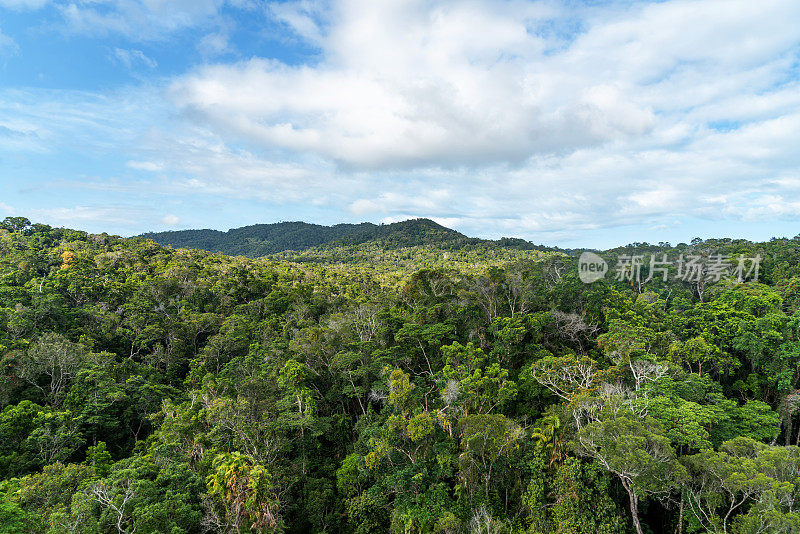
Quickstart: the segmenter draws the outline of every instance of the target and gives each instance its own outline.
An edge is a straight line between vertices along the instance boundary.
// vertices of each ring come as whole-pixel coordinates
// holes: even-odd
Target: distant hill
[[[369,230],[376,226],[372,223],[350,224],[339,224],[332,226],[317,225],[298,221],[253,225],[232,229],[225,232],[211,229],[156,232],[145,233],[141,236],[163,245],[169,245],[175,248],[193,248],[233,255],[240,255],[250,257],[260,257],[288,250],[302,251]]]
[[[358,233],[354,233],[336,240],[327,245],[332,246],[340,246],[359,245],[370,243],[384,249],[393,249],[413,246],[439,244],[446,242],[470,239],[463,234],[443,226],[429,219],[420,218],[384,225],[373,225]]]
[[[471,238],[428,219],[421,218],[383,225],[367,223],[326,226],[301,222],[287,222],[253,225],[229,230],[225,232],[214,230],[189,230],[145,233],[141,236],[163,245],[168,245],[178,248],[194,248],[231,255],[239,255],[256,258],[288,251],[301,252],[313,249],[322,251],[366,245],[383,250],[390,250],[427,245],[445,246],[450,249],[485,245],[520,250],[553,250],[518,238],[505,238],[495,241]]]

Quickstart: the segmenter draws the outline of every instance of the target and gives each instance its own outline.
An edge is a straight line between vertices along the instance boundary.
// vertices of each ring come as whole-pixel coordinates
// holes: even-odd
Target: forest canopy
[[[19,217],[0,222],[0,533],[457,533],[800,532],[800,312],[800,237],[755,243],[744,240],[697,240],[680,245],[640,243],[597,253],[615,266],[636,258],[759,258],[757,276],[718,277],[706,269],[681,280],[679,266],[663,267],[663,276],[634,276],[633,267],[588,284],[580,280],[576,253],[519,244],[519,240],[478,241],[422,224],[418,234],[371,227],[293,252],[276,249],[259,258],[164,246],[144,237],[126,238],[51,227]]]

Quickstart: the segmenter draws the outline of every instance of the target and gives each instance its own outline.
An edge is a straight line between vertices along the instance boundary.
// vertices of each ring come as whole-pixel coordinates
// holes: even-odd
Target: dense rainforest
[[[741,240],[697,240],[681,245],[639,243],[600,253],[618,271],[592,283],[581,282],[577,254],[524,246],[516,240],[414,242],[413,234],[371,228],[372,237],[254,259],[199,250],[168,248],[143,237],[122,238],[36,224],[20,217],[0,222],[0,533],[509,533],[800,533],[800,237],[757,243]],[[759,258],[758,268],[736,273],[736,258]],[[731,258],[729,277],[712,268],[714,258]],[[710,258],[686,277],[684,258]]]
[[[386,250],[418,246],[435,246],[439,248],[456,249],[472,246],[515,248],[527,250],[548,250],[548,248],[519,239],[504,238],[496,241],[470,238],[454,230],[442,226],[429,219],[414,219],[385,225],[376,225],[372,223],[342,224],[327,226],[298,222],[287,222],[253,225],[232,229],[225,232],[214,230],[184,230],[144,233],[142,237],[177,248],[194,248],[231,255],[239,255],[255,258],[287,251],[317,253],[323,253],[343,247],[368,244]]]
[[[269,224],[261,224],[232,229],[226,232],[208,229],[198,230],[183,230],[145,233],[143,237],[164,245],[169,245],[179,248],[195,248],[232,255],[241,255],[251,257],[257,257],[286,250],[304,250],[344,238],[352,234],[360,234],[375,226],[371,223],[353,224],[342,224],[331,226],[316,225],[298,221]]]

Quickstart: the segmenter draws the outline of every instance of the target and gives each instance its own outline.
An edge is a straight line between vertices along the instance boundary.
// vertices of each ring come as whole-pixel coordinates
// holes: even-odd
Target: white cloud
[[[208,67],[174,85],[175,100],[182,106],[206,117],[214,126],[265,144],[302,152],[309,152],[355,167],[479,164],[501,161],[522,161],[533,153],[568,149],[645,133],[653,123],[650,109],[629,103],[621,91],[604,83],[573,89],[568,96],[551,80],[553,72],[538,72],[548,43],[528,28],[546,22],[547,11],[534,4],[518,3],[496,9],[497,3],[434,2],[429,10],[422,2],[342,2],[331,16],[336,22],[321,42],[326,60],[316,67],[291,67],[272,61],[256,59],[239,64]]]
[[[168,214],[163,217],[162,216],[161,222],[165,225],[169,226],[173,226],[177,225],[180,221],[179,217],[173,214]]]
[[[30,220],[45,222],[55,226],[64,226],[70,228],[81,228],[87,225],[100,226],[105,225],[109,226],[116,225],[133,226],[137,220],[141,220],[145,212],[140,209],[132,208],[128,206],[102,206],[78,205],[76,206],[39,209],[33,209],[28,211]]]
[[[35,10],[41,8],[50,1],[48,0],[0,0],[0,7],[15,10]]]
[[[205,57],[216,57],[235,51],[229,40],[229,37],[224,33],[220,32],[208,33],[200,39],[197,46],[198,51]]]
[[[0,29],[0,57],[7,54],[12,54],[18,52],[18,47],[14,39],[7,35],[5,35]]]
[[[272,8],[277,17],[322,48],[323,60],[315,66],[292,66],[257,58],[233,65],[207,66],[173,84],[173,100],[229,137],[335,160],[342,166],[368,169],[520,163],[537,154],[559,154],[580,148],[622,143],[655,142],[677,130],[690,135],[698,120],[759,118],[780,112],[785,103],[797,104],[797,91],[773,87],[790,71],[800,37],[793,22],[800,19],[800,4],[790,0],[770,0],[757,4],[744,0],[679,0],[631,8],[630,12],[596,10],[585,32],[566,42],[547,36],[542,28],[572,14],[531,2],[379,1],[353,0],[339,2],[326,14],[327,34],[303,1]]]
[[[149,161],[129,161],[127,164],[129,168],[140,170],[154,172],[165,170],[164,169],[163,165],[157,162]]]
[[[0,122],[0,150],[6,150],[10,152],[19,152],[23,151],[40,152],[45,151],[35,131],[31,129],[27,129],[25,125],[19,124],[14,124],[14,122],[6,123]]]
[[[268,4],[268,10],[276,20],[286,25],[296,35],[313,44],[321,44],[324,34],[321,18],[328,7],[327,2],[313,2],[309,0],[298,0],[300,1],[274,2]]]
[[[183,29],[218,24],[221,9],[226,3],[236,7],[250,9],[254,7],[249,1],[201,0],[106,0],[102,1],[84,0],[68,0],[57,4],[69,32],[89,35],[99,37],[111,34],[121,34],[133,40],[141,41],[161,39],[170,34]]]
[[[357,199],[349,205],[350,212],[356,215],[393,212],[391,213],[431,213],[440,212],[446,205],[454,200],[452,192],[448,189],[434,189],[426,188],[422,194],[409,195],[399,192],[383,192],[373,199]]]
[[[145,55],[141,50],[131,49],[122,49],[116,47],[112,49],[112,58],[117,62],[129,69],[134,69],[141,65],[151,69],[157,68],[157,62],[153,59]]]
[[[327,202],[330,197],[341,197],[348,189],[348,185],[361,182],[346,176],[333,176],[333,169],[324,163],[308,161],[300,162],[277,160],[242,149],[229,147],[217,136],[209,131],[189,127],[170,132],[154,129],[138,140],[135,150],[144,159],[128,162],[129,167],[153,173],[165,180],[164,188],[176,195],[195,194],[217,195],[229,198],[246,199],[254,198],[275,203],[302,202]]]
[[[60,151],[67,153],[81,152],[88,155],[109,154],[120,154],[120,147],[131,147],[146,128],[165,116],[165,104],[160,98],[158,92],[148,86],[133,90],[127,89],[101,94],[79,91],[69,91],[38,89],[0,89],[0,128],[5,128],[7,134],[5,142],[15,142],[20,150],[45,153],[54,153]],[[0,133],[0,147],[4,144],[4,137]],[[149,113],[142,113],[145,108]]]

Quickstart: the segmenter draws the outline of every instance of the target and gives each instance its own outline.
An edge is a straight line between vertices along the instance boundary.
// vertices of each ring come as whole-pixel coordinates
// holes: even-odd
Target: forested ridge
[[[182,230],[146,233],[141,236],[165,245],[171,245],[177,248],[197,248],[214,252],[221,252],[230,255],[241,255],[251,257],[257,257],[287,250],[303,250],[337,240],[354,233],[359,234],[374,226],[370,223],[357,224],[342,224],[329,227],[297,221],[254,225],[233,229],[226,232],[208,229],[196,230]]]
[[[413,219],[405,221],[382,225],[367,223],[326,226],[301,222],[285,222],[270,224],[261,224],[232,229],[225,232],[214,230],[182,230],[146,233],[141,236],[164,245],[169,245],[179,248],[194,248],[231,255],[241,255],[253,258],[266,256],[287,251],[300,252],[312,250],[311,255],[327,254],[340,248],[356,247],[363,245],[371,245],[385,251],[414,246],[436,246],[453,250],[476,246],[497,246],[524,250],[547,249],[520,239],[503,238],[496,241],[470,238],[456,231],[440,225],[429,219]]]
[[[162,246],[144,237],[122,238],[30,223],[21,217],[0,222],[0,533],[382,533],[701,533],[800,532],[800,389],[800,237],[757,243],[741,240],[697,240],[680,245],[639,243],[599,253],[613,265],[633,256],[759,258],[758,276],[719,277],[702,270],[694,280],[680,280],[674,266],[651,278],[611,274],[589,285],[580,281],[575,255],[523,246],[516,242],[417,242],[374,228],[370,237],[256,259]]]

